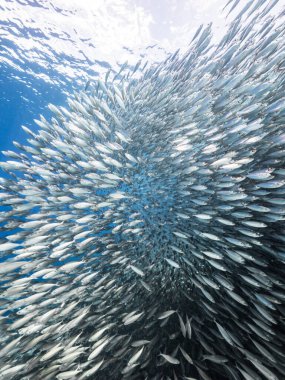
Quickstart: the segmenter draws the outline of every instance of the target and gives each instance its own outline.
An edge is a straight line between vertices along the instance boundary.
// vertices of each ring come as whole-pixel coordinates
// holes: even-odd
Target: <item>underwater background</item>
[[[76,0],[1,0],[0,5],[0,370],[0,380],[82,380],[86,379],[175,380],[283,380],[285,375],[285,292],[285,252],[284,248],[285,194],[285,76],[285,5],[284,0],[230,0],[226,1]]]
[[[42,113],[45,117],[50,115],[47,104],[52,103],[60,105],[64,104],[68,95],[74,91],[83,89],[88,81],[103,75],[110,69],[119,70],[123,64],[126,70],[142,58],[151,62],[158,62],[179,48],[186,48],[199,25],[213,22],[217,39],[221,36],[225,27],[225,15],[220,14],[224,4],[223,0],[202,1],[190,0],[167,0],[163,1],[137,0],[82,0],[38,0],[2,0],[0,4],[0,87],[0,150],[11,149],[13,140],[22,141],[26,136],[21,128],[22,124],[33,129],[38,128],[32,120]]]

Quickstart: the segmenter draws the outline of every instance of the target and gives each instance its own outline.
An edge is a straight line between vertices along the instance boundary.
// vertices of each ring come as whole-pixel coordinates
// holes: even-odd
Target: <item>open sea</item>
[[[285,228],[285,0],[0,0],[0,380],[285,380]]]

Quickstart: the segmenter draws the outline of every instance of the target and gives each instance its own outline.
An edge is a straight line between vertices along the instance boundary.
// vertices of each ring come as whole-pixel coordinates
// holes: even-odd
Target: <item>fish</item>
[[[68,95],[65,105],[47,104],[51,117],[36,116],[34,128],[22,127],[28,139],[24,144],[14,142],[14,150],[5,151],[0,167],[0,343],[1,379],[123,379],[208,379],[231,380],[284,379],[284,294],[285,262],[284,239],[285,201],[284,68],[285,46],[284,12],[277,9],[277,1],[228,0],[225,7],[230,24],[219,42],[214,42],[211,24],[197,28],[187,51],[178,50],[160,62],[148,63],[143,58],[135,65],[123,64],[120,71],[110,69],[104,77],[88,80],[84,89]]]
[[[169,316],[170,316],[176,312],[175,310],[169,310],[165,312],[164,312],[158,316],[158,319],[162,320],[161,319],[169,318]]]
[[[169,355],[165,354],[160,354],[166,361],[172,364],[176,365],[180,363],[179,360],[178,360],[175,358]]]

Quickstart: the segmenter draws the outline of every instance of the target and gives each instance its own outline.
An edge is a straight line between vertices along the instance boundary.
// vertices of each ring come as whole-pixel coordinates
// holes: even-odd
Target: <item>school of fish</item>
[[[0,380],[131,379],[240,380],[281,380],[285,378],[285,133],[285,9],[271,13],[278,0],[246,1],[219,44],[212,44],[211,25],[199,27],[185,55],[177,52],[159,64],[148,66],[139,62],[136,66],[116,74],[109,71],[106,77],[70,98],[67,107],[48,105],[54,116],[48,121],[42,116],[35,122],[39,127],[36,133],[23,126],[29,136],[27,145],[15,142],[16,150],[4,152],[7,158],[0,166],[7,173],[0,178]],[[224,9],[233,13],[240,1],[230,0]]]

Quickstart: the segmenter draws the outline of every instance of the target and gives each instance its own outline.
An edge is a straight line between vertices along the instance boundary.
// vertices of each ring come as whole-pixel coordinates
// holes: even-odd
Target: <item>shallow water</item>
[[[156,2],[144,0],[114,0],[104,1],[52,0],[48,1],[32,0],[11,1],[3,0],[0,5],[0,68],[0,135],[0,150],[11,149],[13,140],[21,141],[26,139],[20,125],[25,125],[34,129],[38,127],[32,121],[41,112],[45,117],[50,115],[47,104],[65,104],[67,95],[75,90],[83,89],[88,81],[105,74],[108,69],[118,70],[125,62],[131,67],[141,58],[151,62],[160,61],[178,48],[186,48],[199,24],[213,21],[218,37],[224,28],[225,20],[219,12],[223,4],[222,0],[200,3],[185,0]]]

